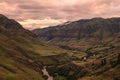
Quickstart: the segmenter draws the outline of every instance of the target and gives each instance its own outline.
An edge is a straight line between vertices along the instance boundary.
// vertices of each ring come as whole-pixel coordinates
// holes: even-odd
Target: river
[[[49,75],[48,71],[46,70],[46,66],[44,66],[42,70],[43,74],[47,76],[49,78],[46,80],[53,80],[53,77]]]

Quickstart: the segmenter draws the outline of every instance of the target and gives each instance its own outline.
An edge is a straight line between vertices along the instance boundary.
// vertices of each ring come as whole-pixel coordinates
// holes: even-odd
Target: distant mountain
[[[48,41],[51,42],[57,43],[62,42],[67,42],[69,44],[74,41],[74,42],[77,41],[77,44],[82,45],[99,44],[97,43],[101,44],[101,42],[109,42],[114,43],[112,42],[117,41],[120,36],[120,18],[110,18],[106,19],[100,18],[93,18],[91,19],[84,19],[72,22],[68,22],[67,24],[63,25],[61,25],[50,27],[40,29],[36,29],[32,31],[34,33],[40,38]]]

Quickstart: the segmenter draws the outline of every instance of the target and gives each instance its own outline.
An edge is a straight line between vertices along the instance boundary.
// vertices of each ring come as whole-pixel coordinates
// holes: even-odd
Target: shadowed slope
[[[3,15],[0,15],[0,80],[43,80],[42,75],[41,68],[42,70],[43,65],[46,65],[56,63],[53,59],[47,56],[53,55],[57,55],[63,53],[65,53],[65,50],[61,49],[60,48],[49,45],[40,40],[36,38],[36,35],[35,35],[29,31],[24,29],[19,23],[14,20],[10,19],[9,19]]]
[[[60,44],[63,43],[63,44],[67,44],[71,46],[72,45],[73,47],[73,44],[77,46],[77,45],[81,46],[88,45],[98,44],[105,43],[115,43],[119,42],[117,41],[119,37],[120,31],[120,18],[110,18],[106,19],[100,18],[92,18],[94,19],[89,19],[81,20],[69,23],[69,24],[55,26],[41,29],[36,29],[31,32],[35,33],[40,38],[46,40],[50,42],[53,42],[55,45],[58,40]]]

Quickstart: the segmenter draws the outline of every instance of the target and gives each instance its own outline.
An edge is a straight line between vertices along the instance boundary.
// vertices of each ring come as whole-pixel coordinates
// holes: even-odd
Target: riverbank
[[[49,78],[46,80],[53,80],[53,77],[49,75],[48,71],[47,70],[45,65],[42,70],[43,74],[47,76]]]

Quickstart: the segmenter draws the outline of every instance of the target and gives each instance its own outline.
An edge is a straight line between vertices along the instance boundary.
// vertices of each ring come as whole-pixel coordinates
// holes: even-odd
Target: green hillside
[[[104,19],[96,19],[81,21],[70,23],[71,24],[65,26],[61,26],[62,28],[61,30],[60,26],[46,29],[48,28],[43,29],[42,34],[43,36],[44,31],[44,29],[47,36],[50,40],[47,39],[47,41],[42,41],[43,37],[42,38],[41,39],[37,36],[28,30],[25,30],[19,23],[12,19],[10,19],[4,16],[5,15],[0,15],[0,80],[46,80],[47,78],[48,77],[43,74],[42,70],[45,66],[50,75],[55,79],[53,80],[119,80],[120,78],[120,42],[119,29],[118,25],[119,19],[114,19],[106,20],[104,25],[103,26]],[[78,30],[79,23],[80,24],[84,24],[81,29],[80,34],[81,39],[76,39],[77,35],[76,37],[74,33],[70,33],[72,37],[68,36],[66,36],[68,38],[64,38],[65,36],[66,35],[60,34],[61,31],[68,30],[67,32],[71,31]],[[56,36],[52,37],[49,34],[49,29],[50,29],[51,33],[54,33],[55,29],[57,29]],[[102,35],[105,34],[105,35],[101,37],[103,38],[99,39],[100,35]],[[109,20],[114,22],[109,24]],[[111,27],[110,24],[114,24],[111,29],[110,27]],[[107,25],[107,28],[105,24],[110,26],[109,28]],[[89,30],[91,33],[91,35],[89,35]],[[81,37],[83,33],[84,35],[85,36]],[[74,35],[75,39],[71,38],[73,37]],[[100,26],[101,23],[102,29]],[[106,33],[107,33],[109,34],[107,36]],[[115,30],[110,30],[113,29]],[[96,30],[95,32],[93,31]],[[97,35],[96,37],[94,36]]]
[[[9,19],[3,15],[0,15],[0,80],[45,80],[42,78],[42,74],[41,70],[43,67],[43,65],[47,65],[52,64],[57,62],[53,60],[49,56],[53,55],[58,55],[66,53],[66,50],[61,49],[57,47],[50,45],[49,45],[38,39],[37,39],[35,35],[29,31],[24,29],[21,25],[14,20],[10,19]]]

